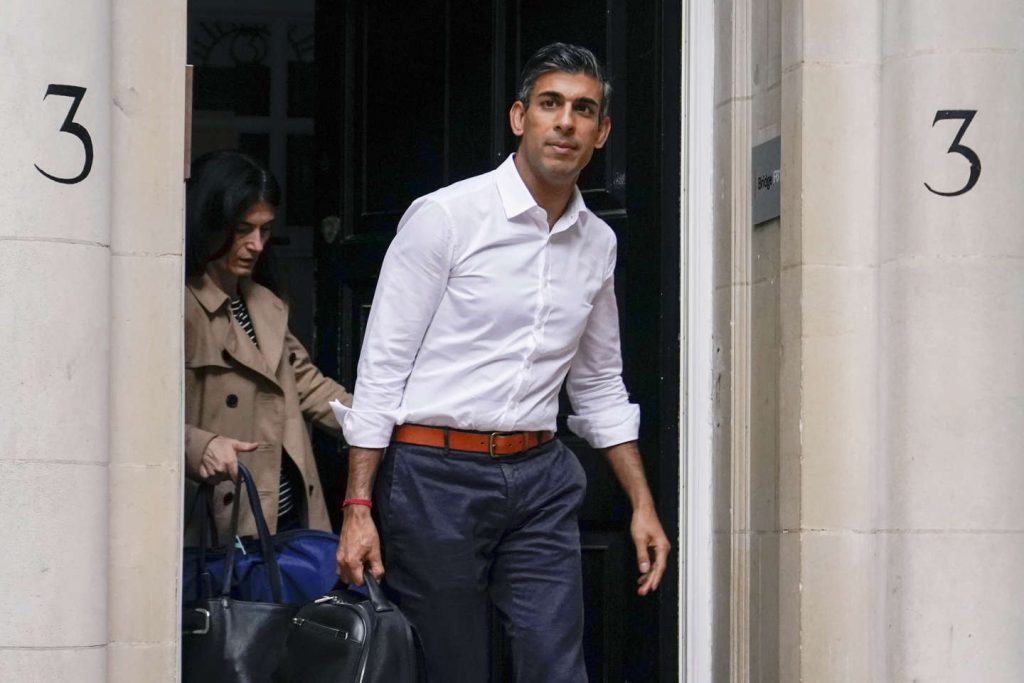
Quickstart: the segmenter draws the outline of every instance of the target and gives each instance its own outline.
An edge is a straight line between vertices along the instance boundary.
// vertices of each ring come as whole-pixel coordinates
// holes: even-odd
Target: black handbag
[[[229,542],[225,555],[223,575],[218,594],[212,595],[209,578],[198,583],[201,596],[184,604],[182,620],[182,683],[274,683],[280,680],[277,673],[289,627],[299,606],[283,603],[280,571],[252,477],[245,467],[239,464],[231,521],[231,537],[237,536],[241,488],[244,484],[255,519],[263,558],[266,568],[273,602],[260,602],[234,599],[231,595],[236,547]],[[207,543],[204,529],[204,550]]]
[[[425,680],[425,669],[419,640],[412,626],[401,612],[385,595],[368,571],[364,571],[367,595],[345,589],[335,590],[302,607],[294,617],[287,640],[285,658],[282,666],[283,680],[292,683],[420,683]]]

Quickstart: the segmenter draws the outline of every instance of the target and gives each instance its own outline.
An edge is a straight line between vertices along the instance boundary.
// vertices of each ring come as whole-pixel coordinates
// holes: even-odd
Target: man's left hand
[[[634,511],[631,524],[631,533],[636,549],[639,574],[637,595],[643,596],[658,588],[666,568],[667,558],[671,548],[671,544],[664,532],[656,513],[653,508],[641,508]]]

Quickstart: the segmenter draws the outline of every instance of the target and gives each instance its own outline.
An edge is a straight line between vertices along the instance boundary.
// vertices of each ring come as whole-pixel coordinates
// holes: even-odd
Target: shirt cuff
[[[638,439],[640,415],[639,405],[630,403],[623,406],[599,412],[582,415],[572,415],[568,417],[567,423],[570,430],[585,440],[594,448],[606,448]]]
[[[346,442],[351,446],[366,448],[386,448],[389,444],[397,420],[395,414],[388,412],[349,408],[335,399],[329,403],[335,416],[340,425]]]

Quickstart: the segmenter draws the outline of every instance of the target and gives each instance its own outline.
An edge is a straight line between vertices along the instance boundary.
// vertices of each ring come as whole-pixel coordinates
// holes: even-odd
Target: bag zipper
[[[345,640],[349,640],[349,633],[344,630],[325,626],[317,622],[311,621],[307,619],[298,617],[294,617],[292,620],[295,625],[301,628],[308,628],[312,630],[337,639]]]

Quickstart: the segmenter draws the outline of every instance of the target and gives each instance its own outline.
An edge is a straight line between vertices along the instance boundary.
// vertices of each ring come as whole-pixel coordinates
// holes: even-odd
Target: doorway
[[[642,414],[641,451],[668,538],[679,539],[680,473],[680,136],[681,2],[598,0],[557,4],[536,0],[302,1],[246,3],[244,12],[222,0],[189,0],[190,60],[195,66],[195,153],[215,147],[237,147],[265,160],[284,185],[287,230],[276,243],[292,313],[291,327],[325,372],[351,388],[379,266],[402,213],[416,196],[495,167],[515,148],[506,120],[521,63],[538,47],[556,40],[586,44],[608,65],[614,89],[610,110],[614,129],[608,145],[596,155],[579,182],[587,204],[615,230],[619,244],[616,285],[620,311],[625,381]],[[681,556],[677,542],[661,589],[644,600],[634,596],[635,559],[628,533],[629,505],[601,456],[564,428],[569,405],[563,400],[558,432],[579,456],[590,481],[581,521],[586,599],[586,658],[591,681],[677,681],[680,648],[678,572]],[[344,485],[346,451],[330,438],[314,438],[329,510],[338,511]],[[504,639],[495,623],[493,682],[511,680]],[[191,52],[199,36],[206,36],[207,53]]]
[[[271,244],[279,290],[289,304],[289,328],[309,350],[314,346],[314,270],[313,247],[314,217],[314,119],[317,88],[314,33],[315,7],[313,0],[250,0],[242,4],[228,0],[188,0],[188,62],[194,66],[191,158],[216,149],[238,149],[264,162],[280,182],[284,196]]]

